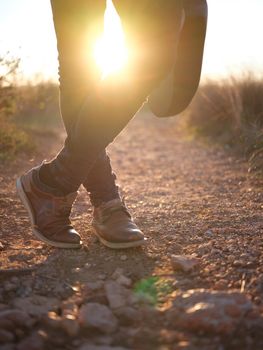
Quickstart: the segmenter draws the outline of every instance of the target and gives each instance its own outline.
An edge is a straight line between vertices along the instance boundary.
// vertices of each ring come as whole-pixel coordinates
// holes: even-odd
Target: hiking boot
[[[72,206],[77,196],[77,192],[64,196],[56,196],[52,193],[46,192],[39,188],[35,179],[35,177],[39,170],[39,167],[31,170],[26,174],[17,179],[16,185],[18,194],[21,200],[28,212],[32,226],[34,235],[42,241],[52,246],[60,248],[79,248],[82,243],[79,235],[72,226],[69,218]]]
[[[146,239],[145,239],[143,234],[134,222],[123,201],[119,199],[114,199],[108,202],[103,203],[98,207],[94,208],[92,225],[94,229],[94,232],[102,244],[110,248],[115,249],[121,249],[135,247],[145,244]]]

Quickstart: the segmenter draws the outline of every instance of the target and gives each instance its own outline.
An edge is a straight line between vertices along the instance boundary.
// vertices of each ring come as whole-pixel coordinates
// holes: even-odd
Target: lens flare
[[[123,70],[127,64],[128,60],[128,50],[126,45],[124,32],[122,26],[120,18],[111,0],[107,0],[107,6],[104,17],[104,30],[103,34],[97,41],[95,45],[94,52],[94,56],[96,63],[99,67],[102,75],[102,79],[104,79],[108,76],[119,72]]]

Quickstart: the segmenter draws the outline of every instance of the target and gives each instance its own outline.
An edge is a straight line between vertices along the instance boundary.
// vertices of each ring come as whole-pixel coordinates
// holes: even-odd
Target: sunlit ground
[[[104,20],[104,32],[101,38],[98,39],[95,45],[94,51],[94,55],[96,63],[99,67],[101,72],[102,79],[104,79],[108,76],[112,74],[121,72],[126,68],[128,61],[128,49],[126,44],[124,32],[122,26],[121,21],[111,1],[108,0]]]

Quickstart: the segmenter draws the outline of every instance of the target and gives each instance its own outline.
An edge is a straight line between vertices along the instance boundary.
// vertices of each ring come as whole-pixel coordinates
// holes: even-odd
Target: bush
[[[29,84],[22,86],[16,83],[18,77],[20,59],[12,58],[8,53],[4,57],[0,57],[0,160],[12,159],[15,155],[21,151],[28,151],[34,149],[34,141],[32,135],[37,134],[55,133],[60,121],[59,115],[58,92],[58,87],[56,84],[49,82],[40,83],[36,85]]]
[[[0,120],[0,141],[1,139],[0,146],[0,161],[13,159],[16,154],[22,151],[30,151],[34,149],[34,145],[31,140],[29,136],[23,131],[18,129],[14,124],[3,121]]]
[[[263,173],[263,80],[256,78],[252,73],[248,73],[239,78],[232,78],[228,80],[218,81],[208,81],[201,85],[199,90],[190,107],[187,117],[187,125],[198,135],[204,136],[212,141],[227,145],[247,155],[251,163],[250,172]]]

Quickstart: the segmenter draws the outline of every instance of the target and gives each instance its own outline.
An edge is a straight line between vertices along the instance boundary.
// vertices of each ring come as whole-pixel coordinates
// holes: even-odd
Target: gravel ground
[[[73,223],[82,235],[84,246],[81,250],[58,250],[46,246],[32,236],[27,214],[15,193],[14,182],[17,176],[43,159],[53,156],[61,145],[62,138],[40,138],[39,154],[29,159],[24,155],[8,166],[0,165],[0,349],[13,350],[72,349],[89,350],[200,349],[204,350],[247,349],[263,349],[263,216],[263,189],[253,184],[247,176],[247,163],[227,150],[204,144],[187,136],[176,119],[160,120],[146,113],[135,118],[109,148],[113,166],[127,204],[136,221],[148,239],[146,247],[128,250],[114,251],[100,245],[92,234],[90,226],[92,210],[86,193],[82,188],[72,213]],[[48,148],[49,154],[43,152]]]

